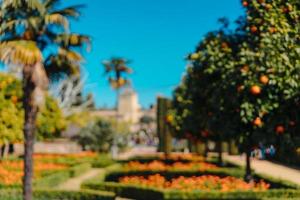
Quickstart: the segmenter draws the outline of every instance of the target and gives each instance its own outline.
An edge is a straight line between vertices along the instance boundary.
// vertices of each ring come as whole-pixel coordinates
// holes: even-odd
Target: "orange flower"
[[[146,178],[141,176],[126,176],[119,179],[119,182],[127,184],[136,185],[141,185],[150,187],[154,187],[162,189],[177,189],[185,191],[200,190],[205,191],[209,191],[214,190],[223,192],[236,191],[245,191],[249,190],[258,191],[264,191],[269,189],[270,185],[261,180],[261,181],[257,183],[253,182],[252,183],[248,183],[238,178],[228,176],[223,178],[218,176],[209,175],[186,177],[181,176],[173,179],[169,181],[159,174],[154,174],[156,175],[151,175]]]
[[[155,160],[149,163],[141,163],[136,161],[132,161],[125,165],[125,169],[128,171],[136,170],[137,171],[148,171],[146,170],[153,171],[153,170],[160,171],[180,170],[188,170],[203,171],[208,170],[215,169],[219,168],[216,165],[204,162],[192,162],[186,163],[180,162],[176,162],[172,164],[165,164],[164,162]]]

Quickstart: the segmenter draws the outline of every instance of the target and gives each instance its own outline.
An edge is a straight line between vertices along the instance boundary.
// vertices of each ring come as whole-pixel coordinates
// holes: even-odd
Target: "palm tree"
[[[129,84],[129,80],[127,78],[126,80],[125,74],[132,73],[132,69],[131,68],[127,66],[130,62],[127,60],[123,58],[112,58],[109,60],[103,61],[103,64],[105,69],[105,73],[108,77],[108,80],[112,88],[116,90],[117,95],[117,99],[116,104],[118,107],[118,101],[120,89],[126,85]],[[118,108],[117,110],[117,116],[118,114]],[[118,120],[118,115],[117,118]]]
[[[53,78],[60,78],[66,75],[80,72],[79,68],[82,58],[78,51],[78,47],[82,47],[85,43],[89,43],[89,37],[81,35],[69,33],[69,18],[76,18],[80,16],[79,8],[83,6],[73,6],[61,9],[58,9],[59,0],[2,0],[0,14],[0,60],[9,66],[16,65],[22,69],[23,97],[23,105],[25,113],[24,128],[25,149],[24,164],[23,195],[24,200],[32,200],[33,152],[33,147],[36,117],[38,112],[39,104],[43,103],[43,90],[47,89],[48,83],[48,77]]]

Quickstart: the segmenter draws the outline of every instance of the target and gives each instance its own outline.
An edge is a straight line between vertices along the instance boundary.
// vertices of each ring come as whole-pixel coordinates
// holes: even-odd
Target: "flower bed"
[[[191,163],[176,162],[171,164],[167,164],[161,161],[152,161],[148,163],[143,163],[136,161],[132,161],[126,164],[125,163],[124,169],[128,171],[145,171],[149,170],[158,171],[169,171],[184,170],[188,170],[201,171],[217,169],[219,168],[216,165],[204,162],[189,162]]]
[[[173,179],[169,181],[164,177],[158,174],[154,174],[156,175],[151,175],[147,177],[139,176],[127,176],[119,178],[119,182],[123,184],[138,185],[142,186],[153,187],[161,189],[175,189],[183,191],[193,191],[197,190],[204,191],[219,191],[223,192],[234,191],[264,191],[269,189],[270,185],[262,180],[258,182],[254,182],[248,183],[241,179],[229,176],[223,178],[218,176],[206,175],[195,177],[197,176],[191,177],[185,177],[181,176]]]
[[[39,185],[46,186],[51,186],[59,183],[67,179],[78,175],[84,172],[90,168],[93,161],[97,159],[99,155],[95,153],[89,152],[82,152],[84,153],[72,154],[34,154],[34,181],[38,187]],[[0,183],[1,187],[18,187],[22,184],[23,170],[24,167],[23,160],[19,159],[8,159],[0,161]]]
[[[129,161],[138,161],[144,163],[150,162],[153,161],[158,161],[156,160],[162,161],[167,163],[180,162],[202,162],[205,160],[203,156],[201,156],[191,153],[172,153],[166,156],[165,154],[161,153],[158,153],[154,154],[148,154],[145,156],[138,156],[134,157]]]
[[[248,183],[243,180],[244,170],[240,167],[219,167],[213,164],[200,161],[194,161],[182,162],[182,160],[170,162],[166,162],[162,159],[156,160],[151,159],[147,156],[146,158],[141,158],[141,162],[139,160],[126,162],[123,165],[119,164],[112,168],[106,168],[102,175],[86,182],[82,184],[82,188],[86,189],[111,191],[122,197],[145,200],[184,199],[252,199],[277,198],[285,199],[288,198],[300,198],[300,191],[297,190],[298,187],[288,182],[267,177],[263,175],[254,175],[256,182]],[[201,168],[201,164],[206,167]],[[148,163],[144,161],[148,159]]]
[[[19,160],[17,160],[11,161],[7,160],[5,161],[1,161],[0,164],[0,183],[4,185],[10,186],[11,185],[21,184],[22,183],[23,171],[23,161]],[[37,179],[41,178],[45,173],[45,172],[50,173],[59,171],[65,169],[69,168],[68,167],[67,165],[51,163],[45,163],[37,162],[37,160],[34,164],[34,178]]]

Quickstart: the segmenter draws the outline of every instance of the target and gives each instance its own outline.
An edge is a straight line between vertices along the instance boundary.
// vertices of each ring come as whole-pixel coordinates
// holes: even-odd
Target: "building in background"
[[[130,128],[132,132],[138,131],[140,128],[140,120],[141,118],[146,116],[152,118],[154,121],[156,117],[156,111],[155,106],[151,106],[151,107],[146,109],[141,107],[139,103],[138,96],[137,92],[130,86],[129,86],[125,88],[121,91],[121,92],[118,99],[118,105],[116,109],[96,109],[96,110],[92,112],[92,115],[104,118],[112,119],[116,119],[117,118],[119,122],[127,122],[131,124]]]

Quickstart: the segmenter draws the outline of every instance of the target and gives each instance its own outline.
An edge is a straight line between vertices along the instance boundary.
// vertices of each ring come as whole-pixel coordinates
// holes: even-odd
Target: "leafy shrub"
[[[34,182],[35,186],[42,188],[49,187],[53,187],[58,185],[64,182],[70,178],[81,175],[89,169],[90,169],[91,165],[88,163],[84,163],[79,165],[57,172],[54,173],[44,177]]]
[[[114,131],[112,127],[111,123],[108,122],[101,119],[98,119],[94,122],[89,123],[86,127],[82,128],[78,136],[74,137],[74,139],[82,146],[83,150],[91,150],[101,152],[108,152],[113,142],[114,135]]]
[[[115,161],[107,154],[100,154],[92,163],[92,167],[97,168],[101,168],[106,167],[115,163]]]
[[[97,191],[86,190],[76,191],[72,191],[52,190],[34,190],[33,196],[34,196],[33,200],[86,200],[111,200],[115,199],[115,194],[111,192]],[[22,200],[22,191],[20,190],[9,190],[11,189],[3,190],[4,189],[0,190],[0,199],[3,200]]]
[[[115,192],[119,196],[136,199],[143,200],[165,200],[170,199],[174,200],[191,199],[189,200],[196,199],[250,199],[259,199],[276,198],[280,199],[293,198],[297,199],[300,198],[300,191],[293,189],[272,189],[267,191],[259,192],[247,191],[239,192],[241,191],[231,192],[216,192],[218,191],[205,192],[201,191],[185,192],[177,190],[162,190],[151,188],[144,187],[140,186],[135,186],[117,183],[109,182],[105,182],[93,183],[89,182],[82,185],[82,188],[96,190],[102,190]]]

